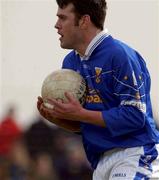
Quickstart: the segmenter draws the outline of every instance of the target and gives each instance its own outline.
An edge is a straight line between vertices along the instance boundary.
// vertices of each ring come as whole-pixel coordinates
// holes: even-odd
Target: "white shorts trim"
[[[142,147],[136,147],[124,149],[114,149],[107,152],[102,156],[93,174],[93,180],[145,180],[149,180],[147,179],[155,180],[159,180],[159,145],[157,145],[149,149],[145,149],[142,145]],[[150,152],[152,154],[147,154]],[[153,152],[151,152],[152,150],[153,148]]]

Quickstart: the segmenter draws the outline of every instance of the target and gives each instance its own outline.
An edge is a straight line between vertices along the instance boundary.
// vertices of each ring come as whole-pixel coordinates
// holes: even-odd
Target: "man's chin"
[[[73,48],[61,43],[61,45],[60,43],[61,48],[66,49],[73,49]]]

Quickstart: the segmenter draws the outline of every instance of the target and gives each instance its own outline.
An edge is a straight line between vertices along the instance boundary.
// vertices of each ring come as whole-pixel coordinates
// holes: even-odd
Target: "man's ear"
[[[86,29],[89,25],[91,22],[90,16],[88,15],[84,15],[84,17],[83,15],[79,21],[79,27],[83,29]]]

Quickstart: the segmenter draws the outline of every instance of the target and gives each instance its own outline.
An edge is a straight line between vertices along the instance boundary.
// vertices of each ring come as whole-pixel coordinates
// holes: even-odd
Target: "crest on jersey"
[[[101,77],[100,77],[102,70],[103,69],[99,67],[95,67],[96,79],[95,78],[96,83],[100,83],[101,81]]]

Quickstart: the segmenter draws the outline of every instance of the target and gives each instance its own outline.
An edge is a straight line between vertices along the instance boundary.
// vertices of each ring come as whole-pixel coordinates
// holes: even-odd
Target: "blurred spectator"
[[[61,129],[57,129],[59,130],[56,130],[56,136],[54,139],[54,158],[53,158],[57,173],[58,173],[60,180],[66,179],[69,180],[91,180],[92,178],[92,169],[91,169],[85,156],[84,150],[82,147],[82,143],[79,135],[73,134],[68,133],[65,131]]]
[[[85,155],[84,150],[82,147],[82,143],[76,138],[72,138],[72,140],[67,144],[66,151],[66,155],[67,167],[62,174],[63,174],[63,178],[61,179],[64,179],[64,177],[67,177],[67,179],[72,180],[91,180],[92,175],[92,171],[89,165]]]
[[[31,169],[32,171],[31,163],[27,150],[25,144],[24,144],[22,139],[20,140],[15,142],[12,148],[8,157],[9,163],[10,161],[9,172],[10,176],[10,180],[29,180],[29,176],[31,175]]]
[[[54,130],[53,126],[50,125],[50,126],[39,116],[30,127],[24,134],[24,141],[26,145],[27,149],[29,153],[30,158],[32,162],[33,173],[32,174],[33,180],[58,180],[58,177],[55,170],[53,162],[53,152],[54,146],[53,142],[54,134]]]
[[[29,155],[30,153],[31,158],[36,159],[37,155],[43,153],[49,153],[47,154],[52,155],[53,143],[53,139],[54,135],[53,132],[54,132],[52,127],[50,126],[39,116],[30,127],[30,128],[27,129],[24,135],[24,139],[27,147],[28,149]]]
[[[24,176],[24,172],[26,168],[24,168],[22,163],[18,165],[15,160],[16,160],[17,157],[14,155],[18,154],[19,156],[23,156],[18,145],[20,143],[18,143],[22,137],[23,133],[21,128],[18,125],[16,121],[16,110],[14,106],[10,106],[2,119],[0,126],[0,179],[5,180],[17,180],[20,178],[22,179]],[[17,150],[13,151],[15,147],[17,148],[15,149]],[[15,179],[15,174],[17,174],[16,178]],[[12,158],[13,156],[14,158],[14,159]],[[12,153],[15,152],[17,153]]]
[[[3,119],[2,117],[2,121],[0,125],[0,156],[2,156],[3,157],[8,155],[12,147],[13,143],[17,140],[22,136],[22,132],[21,128],[17,125],[15,115],[15,107],[12,106],[11,108],[10,106],[5,115]]]
[[[41,155],[40,153],[36,159],[35,163],[34,170],[33,180],[59,180],[58,175],[57,177],[57,172],[56,172],[54,167],[52,163],[52,159],[51,159],[49,154],[45,153],[42,153]]]

